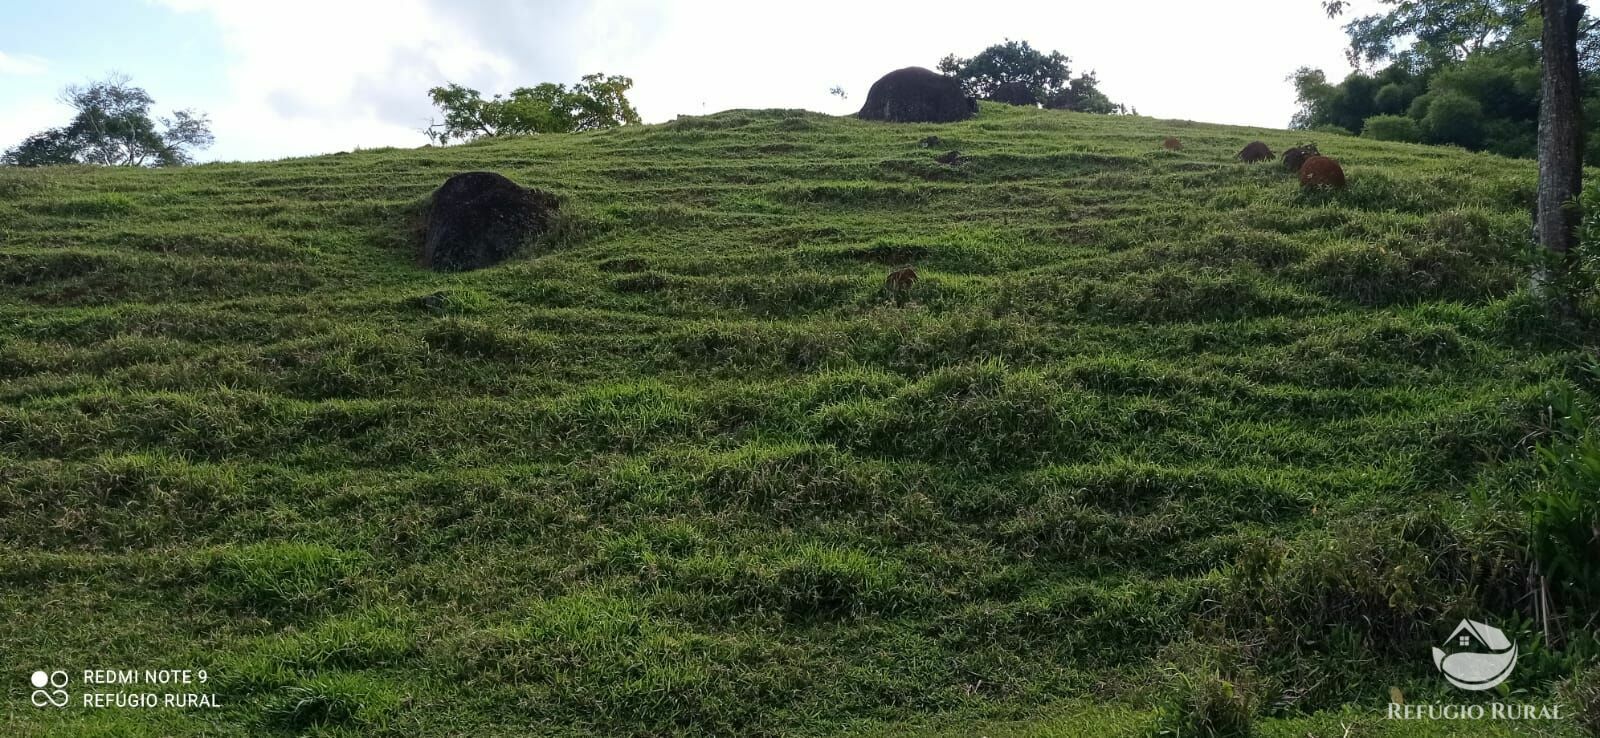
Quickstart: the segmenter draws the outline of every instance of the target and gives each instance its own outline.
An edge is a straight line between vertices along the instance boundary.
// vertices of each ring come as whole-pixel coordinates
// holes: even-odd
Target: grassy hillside
[[[1304,134],[985,106],[975,121],[939,126],[875,124],[790,111],[740,111],[599,133],[168,170],[0,170],[0,651],[6,655],[7,735],[498,735],[965,734],[979,724],[994,735],[1133,735],[1248,712],[1264,735],[1505,732],[1506,725],[1395,725],[1380,718],[1394,685],[1415,702],[1481,702],[1440,680],[1428,652],[1464,614],[1495,621],[1524,646],[1508,699],[1544,703],[1569,664],[1536,646],[1527,624],[1520,496],[1537,472],[1529,451],[1548,431],[1547,393],[1578,376],[1585,350],[1547,325],[1520,286],[1535,164],[1423,147],[1313,136],[1351,175],[1346,192],[1304,195],[1278,164],[1244,166],[1232,154],[1254,137],[1283,150]],[[565,197],[562,225],[520,259],[486,271],[440,276],[414,266],[414,226],[423,199],[451,173],[487,168]],[[33,669],[206,668],[218,710],[34,709],[26,703]],[[889,268],[911,262],[922,277],[907,294],[883,289]],[[932,159],[952,147],[968,158],[952,168]]]

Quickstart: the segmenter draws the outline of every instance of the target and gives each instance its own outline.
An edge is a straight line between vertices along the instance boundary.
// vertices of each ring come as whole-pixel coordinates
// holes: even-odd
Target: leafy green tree
[[[31,135],[0,157],[0,164],[6,165],[31,167],[65,165],[80,163],[77,158],[79,146],[67,128],[55,128]]]
[[[1404,66],[1394,65],[1375,74],[1355,72],[1338,84],[1329,84],[1323,71],[1302,67],[1291,78],[1302,106],[1291,122],[1292,127],[1303,128],[1332,125],[1352,133],[1360,133],[1365,120],[1371,116],[1403,112],[1420,90],[1424,82]]]
[[[1433,96],[1422,122],[1431,142],[1454,144],[1467,148],[1476,148],[1481,141],[1483,129],[1483,109],[1478,101],[1456,92],[1447,91]]]
[[[938,63],[938,70],[957,79],[969,95],[987,99],[1002,85],[1023,84],[1047,107],[1094,113],[1125,113],[1125,107],[1111,102],[1098,88],[1098,81],[1093,72],[1075,77],[1071,75],[1069,58],[1057,51],[1045,53],[1035,49],[1027,42],[1007,39],[1002,43],[990,46],[972,58],[961,58],[950,53]]]
[[[1348,55],[1353,65],[1371,64],[1397,60],[1428,65],[1460,60],[1501,40],[1526,17],[1529,4],[1520,0],[1380,0],[1390,10],[1353,19],[1344,27],[1352,43]],[[1348,6],[1347,0],[1325,0],[1324,5],[1330,16],[1341,15]],[[1409,42],[1409,47],[1397,48],[1401,42]]]
[[[1062,109],[1095,114],[1123,114],[1127,112],[1126,106],[1113,102],[1099,89],[1096,75],[1092,72],[1073,78],[1064,89],[1052,98],[1046,100],[1046,106],[1055,109]]]
[[[1425,95],[1410,106],[1430,139],[1505,152],[1526,151],[1529,130],[1537,131],[1534,145],[1540,165],[1534,229],[1539,243],[1554,257],[1555,273],[1535,276],[1535,287],[1541,289],[1569,270],[1577,240],[1577,213],[1572,204],[1581,192],[1587,133],[1584,112],[1595,107],[1595,77],[1600,74],[1600,24],[1575,0],[1380,0],[1390,11],[1356,18],[1344,27],[1351,40],[1350,57],[1353,63],[1389,61],[1417,68],[1426,75],[1438,72]],[[1333,94],[1308,83],[1306,90],[1315,93],[1296,120],[1310,123],[1327,112],[1317,106]],[[1348,8],[1349,0],[1323,0],[1328,15],[1335,18]],[[1568,297],[1557,295],[1556,312],[1570,315],[1573,308]],[[1538,96],[1531,95],[1535,78]]]
[[[0,163],[18,166],[45,166],[77,163],[110,166],[176,166],[193,162],[191,149],[204,149],[214,141],[207,118],[203,114],[190,110],[175,111],[170,117],[152,118],[150,112],[155,100],[144,90],[132,85],[126,76],[114,76],[102,81],[66,88],[61,99],[77,111],[68,126],[51,129],[32,135],[0,157]]]
[[[569,87],[563,84],[547,83],[515,89],[508,95],[497,94],[485,100],[479,91],[454,83],[428,90],[430,98],[443,115],[443,121],[432,123],[424,133],[442,146],[453,140],[472,140],[484,137],[579,132],[640,123],[640,117],[625,95],[634,83],[628,76],[585,75],[580,82]]]
[[[1541,37],[1539,3],[1522,0],[1379,0],[1390,10],[1354,19],[1344,28],[1352,43],[1346,54],[1354,66],[1399,61],[1418,66],[1434,66],[1464,59],[1479,51],[1495,47],[1516,46],[1536,51]],[[1600,19],[1588,15],[1580,20],[1578,47],[1579,64],[1584,73],[1600,72]],[[1323,0],[1323,6],[1330,18],[1338,17],[1349,8],[1350,0]]]
[[[1431,62],[1415,50],[1410,39],[1394,39],[1398,52],[1389,66],[1377,71],[1358,71],[1337,84],[1330,84],[1319,71],[1303,69],[1294,77],[1302,108],[1291,124],[1305,129],[1332,125],[1351,132],[1363,132],[1374,116],[1404,114],[1416,121],[1422,142],[1461,145],[1509,156],[1530,157],[1536,156],[1541,77],[1541,16],[1537,13],[1520,15],[1507,13],[1501,18],[1511,25],[1486,34],[1482,45],[1473,40],[1464,46],[1472,50],[1458,59],[1437,57]],[[1600,110],[1600,74],[1591,72],[1582,80],[1581,93],[1584,108]],[[1443,0],[1418,0],[1417,5],[1405,7],[1406,13],[1437,12],[1449,5]],[[1600,146],[1590,146],[1590,161],[1600,161]],[[1442,108],[1432,109],[1434,99],[1449,96]],[[1578,49],[1581,70],[1586,53],[1581,43]],[[1389,123],[1391,130],[1379,135],[1389,135],[1401,124]],[[1450,120],[1451,115],[1467,116],[1461,120]]]

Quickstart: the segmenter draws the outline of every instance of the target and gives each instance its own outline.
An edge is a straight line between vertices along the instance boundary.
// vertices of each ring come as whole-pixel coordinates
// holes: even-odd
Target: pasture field
[[[0,647],[6,658],[4,735],[202,736],[1201,735],[1251,727],[1261,736],[1577,734],[1573,723],[1386,721],[1392,687],[1414,703],[1551,702],[1569,657],[1539,647],[1529,612],[1524,497],[1540,470],[1533,449],[1552,432],[1552,394],[1589,388],[1593,336],[1553,324],[1525,284],[1534,162],[1339,136],[984,105],[977,119],[949,125],[880,124],[793,111],[739,111],[600,132],[164,170],[0,170]],[[429,193],[453,173],[489,169],[564,197],[561,222],[517,259],[487,270],[439,275],[416,267],[417,223]],[[80,672],[101,669],[206,669],[205,692],[221,706],[195,709],[33,708],[30,672]],[[1466,616],[1495,622],[1524,648],[1507,690],[1487,697],[1453,690],[1434,669],[1429,650]],[[1256,137],[1279,151],[1308,139],[1345,164],[1348,190],[1304,193],[1277,162],[1249,166],[1232,157]],[[921,277],[906,291],[885,288],[888,271],[910,263]]]

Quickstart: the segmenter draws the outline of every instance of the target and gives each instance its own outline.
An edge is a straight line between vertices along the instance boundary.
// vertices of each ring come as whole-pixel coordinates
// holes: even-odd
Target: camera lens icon
[[[69,683],[69,677],[65,671],[57,670],[48,673],[42,670],[33,672],[30,678],[30,683],[35,687],[30,700],[35,707],[65,707],[69,699],[68,694],[64,688]]]

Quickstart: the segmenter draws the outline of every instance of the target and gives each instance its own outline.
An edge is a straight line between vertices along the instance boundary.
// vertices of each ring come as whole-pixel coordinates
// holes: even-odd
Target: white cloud
[[[227,0],[160,0],[172,9],[209,13],[222,33],[230,91],[212,115],[218,144],[211,157],[256,158],[385,145],[418,146],[431,113],[425,90],[451,80],[489,92],[544,81],[574,81],[584,72],[628,74],[637,82],[631,97],[647,122],[737,107],[801,107],[837,114],[853,112],[873,80],[886,71],[908,65],[932,66],[946,53],[970,55],[1003,38],[1026,39],[1042,50],[1059,49],[1073,58],[1075,71],[1097,70],[1106,93],[1147,115],[1283,127],[1296,107],[1287,76],[1301,64],[1324,68],[1336,79],[1349,70],[1342,58],[1345,36],[1314,2],[1290,3],[1274,0],[1104,2],[1100,0],[1064,0],[1049,5],[1024,0],[881,2],[829,0],[782,4],[721,0],[673,3],[642,0],[545,0],[536,3],[499,0],[290,0],[265,4]],[[827,94],[836,83],[851,95],[845,102]],[[1377,1],[1360,0],[1358,11]]]
[[[505,59],[487,50],[419,0],[397,0],[379,3],[302,0],[252,4],[222,0],[164,0],[176,10],[209,12],[218,26],[229,58],[225,61],[230,88],[226,103],[210,112],[218,144],[210,156],[228,158],[279,156],[388,145],[418,145],[424,141],[418,130],[427,124],[426,89],[447,79],[509,75],[511,68]]]
[[[69,107],[54,101],[39,101],[7,109],[4,115],[0,115],[0,151],[20,142],[27,137],[53,127],[61,126],[71,120],[73,112]]]
[[[0,75],[31,76],[44,74],[48,66],[45,60],[37,56],[16,54],[8,54],[0,51]]]

